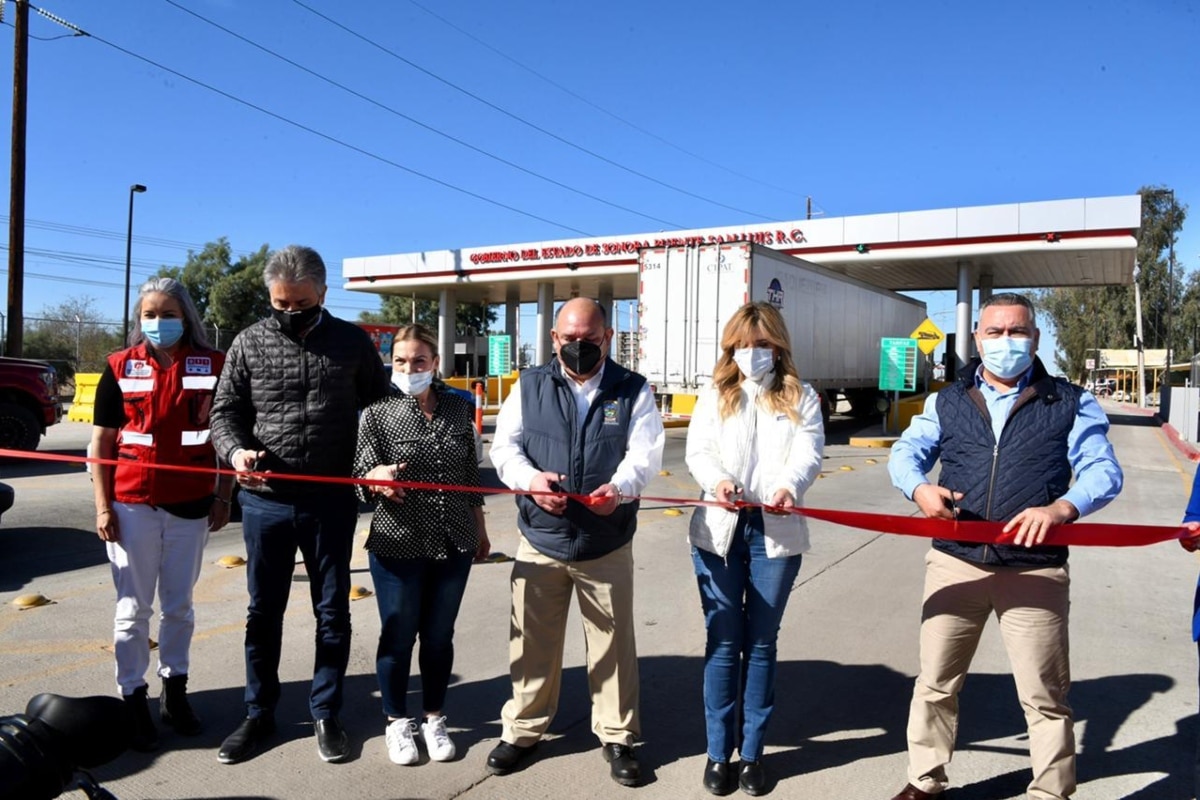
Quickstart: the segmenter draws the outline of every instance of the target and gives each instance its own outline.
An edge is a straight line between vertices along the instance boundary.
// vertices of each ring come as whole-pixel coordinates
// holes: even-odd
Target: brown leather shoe
[[[943,793],[928,793],[910,784],[906,784],[903,790],[898,794],[894,796],[891,800],[933,800],[939,797]]]

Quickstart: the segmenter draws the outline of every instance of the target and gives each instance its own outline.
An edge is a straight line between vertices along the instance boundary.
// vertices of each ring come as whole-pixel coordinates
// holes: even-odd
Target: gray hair
[[[1023,295],[1015,293],[1002,293],[993,295],[981,304],[979,310],[980,314],[989,307],[994,306],[1023,306],[1029,313],[1031,323],[1036,329],[1036,311],[1034,305],[1030,299]]]
[[[186,287],[174,278],[161,276],[149,279],[140,287],[133,311],[133,322],[128,339],[129,346],[135,346],[147,341],[141,325],[141,314],[144,298],[151,293],[161,293],[169,296],[177,301],[183,314],[184,332],[180,342],[198,349],[212,349],[199,313]]]
[[[290,284],[310,282],[321,292],[326,288],[326,267],[320,255],[313,249],[305,246],[292,244],[276,251],[269,259],[264,269],[263,277],[268,290],[273,285],[281,282]]]

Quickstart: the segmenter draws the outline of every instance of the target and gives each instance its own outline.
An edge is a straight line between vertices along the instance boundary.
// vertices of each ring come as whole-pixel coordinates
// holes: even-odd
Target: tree
[[[367,324],[406,325],[414,322],[414,304],[416,308],[415,313],[415,322],[426,326],[436,331],[438,327],[438,303],[432,300],[416,299],[412,297],[394,294],[386,294],[381,296],[381,308],[379,312],[364,311],[359,314],[359,322]],[[455,332],[457,336],[480,335],[497,319],[496,313],[491,306],[458,302],[456,309]]]
[[[1141,187],[1142,216],[1138,239],[1136,280],[1141,291],[1144,345],[1148,349],[1164,349],[1170,342],[1177,355],[1195,350],[1192,343],[1200,339],[1200,283],[1195,275],[1187,279],[1178,264],[1168,265],[1166,255],[1186,219],[1187,207],[1178,203],[1171,189],[1159,186]],[[1087,378],[1086,361],[1098,349],[1136,348],[1136,312],[1134,287],[1128,286],[1044,289],[1035,296],[1039,309],[1050,318],[1056,328],[1059,350],[1056,360],[1058,368],[1069,377],[1081,382]]]
[[[28,318],[24,336],[24,349],[26,357],[52,361],[64,377],[70,378],[77,372],[102,372],[107,355],[121,347],[119,327],[105,322],[94,297],[70,297],[56,306],[44,306],[37,317]]]
[[[215,241],[207,243],[199,252],[190,251],[183,266],[163,266],[157,274],[178,279],[188,290],[203,320],[217,330],[218,346],[229,344],[235,334],[270,313],[269,296],[262,279],[263,269],[271,253],[266,243],[256,251],[234,261],[232,249],[226,237],[221,237]]]

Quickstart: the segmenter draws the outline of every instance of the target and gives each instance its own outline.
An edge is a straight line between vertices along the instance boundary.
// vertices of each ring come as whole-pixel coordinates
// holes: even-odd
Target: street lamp
[[[124,296],[123,335],[122,344],[125,345],[129,332],[129,302],[130,290],[132,233],[134,200],[134,193],[144,193],[147,189],[146,185],[134,184],[130,186],[128,217],[126,257],[125,270]]]

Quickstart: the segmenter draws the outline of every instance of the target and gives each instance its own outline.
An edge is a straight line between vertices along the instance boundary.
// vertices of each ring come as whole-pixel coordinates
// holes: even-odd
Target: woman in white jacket
[[[790,591],[800,569],[801,554],[809,548],[806,519],[792,512],[820,471],[824,439],[819,397],[812,387],[800,381],[792,357],[787,329],[781,314],[768,303],[750,303],[738,310],[725,326],[721,341],[722,353],[714,369],[712,384],[698,399],[689,428],[686,452],[688,468],[703,490],[703,499],[731,505],[699,507],[690,521],[689,538],[707,630],[704,676],[704,698],[708,757],[702,785],[713,794],[727,794],[738,784],[745,793],[756,796],[766,790],[761,761],[764,731],[773,710],[777,636]],[[730,761],[736,745],[740,759],[736,780]],[[739,500],[764,507],[735,509],[732,504]]]

